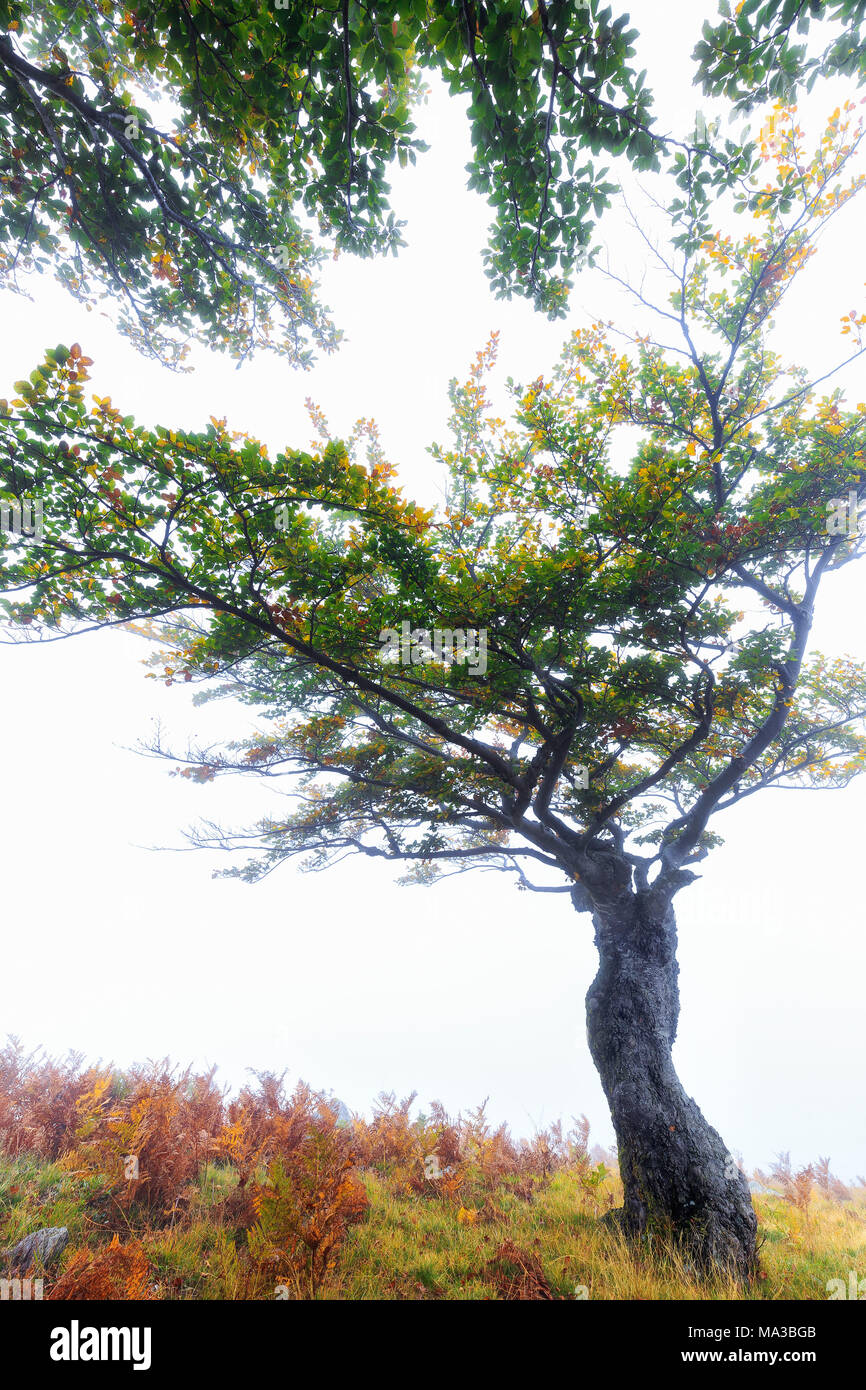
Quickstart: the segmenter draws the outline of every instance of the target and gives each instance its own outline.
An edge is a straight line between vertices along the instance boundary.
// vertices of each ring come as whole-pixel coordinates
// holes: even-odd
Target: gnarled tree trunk
[[[650,891],[620,893],[592,913],[601,967],[586,996],[588,1042],[611,1109],[624,1188],[624,1206],[615,1214],[625,1232],[635,1236],[650,1231],[673,1236],[700,1271],[723,1269],[750,1278],[756,1270],[756,1219],[746,1179],[717,1132],[707,1123],[696,1103],[686,1094],[674,1068],[671,1055],[679,1014],[675,917],[670,901],[658,901]]]

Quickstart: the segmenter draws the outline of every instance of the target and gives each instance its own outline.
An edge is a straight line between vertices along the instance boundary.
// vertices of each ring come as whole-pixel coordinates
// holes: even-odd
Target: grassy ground
[[[360,1173],[370,1204],[363,1218],[348,1228],[338,1252],[313,1293],[321,1299],[371,1300],[547,1298],[621,1300],[738,1299],[826,1300],[828,1280],[866,1279],[866,1188],[854,1189],[848,1201],[829,1196],[816,1187],[797,1205],[781,1196],[755,1195],[761,1238],[761,1276],[749,1290],[725,1280],[701,1283],[676,1256],[650,1245],[631,1250],[599,1220],[619,1198],[617,1177],[611,1174],[589,1186],[581,1172],[561,1171],[534,1185],[527,1200],[527,1185],[505,1180],[473,1198],[465,1187],[459,1201],[440,1195],[432,1183],[429,1195],[412,1193],[400,1176],[368,1169]],[[228,1165],[207,1163],[174,1210],[154,1216],[118,1204],[102,1178],[33,1156],[0,1156],[0,1249],[39,1227],[66,1226],[71,1236],[65,1253],[45,1276],[46,1298],[71,1263],[106,1253],[113,1240],[121,1252],[133,1252],[139,1273],[137,1294],[120,1280],[113,1295],[182,1299],[263,1299],[311,1296],[305,1277],[254,1260],[248,1244],[248,1219],[232,1218],[238,1178]]]

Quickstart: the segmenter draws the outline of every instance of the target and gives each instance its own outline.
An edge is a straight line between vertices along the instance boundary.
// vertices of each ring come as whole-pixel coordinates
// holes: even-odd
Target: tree
[[[493,418],[483,378],[496,353],[495,336],[451,392],[453,445],[432,451],[451,478],[447,504],[438,515],[404,499],[374,434],[333,441],[321,416],[322,449],[277,455],[213,417],[204,434],[141,427],[102,397],[83,402],[89,358],[59,345],[0,408],[7,489],[45,498],[42,534],[2,535],[10,640],[55,640],[97,627],[129,625],[163,643],[155,677],[204,683],[201,699],[232,693],[261,710],[266,724],[253,739],[176,758],[180,774],[201,781],[236,773],[297,780],[297,811],[239,834],[205,823],[195,841],[259,855],[230,872],[252,881],[293,857],[318,870],[356,853],[404,864],[411,883],[477,867],[510,871],[525,890],[568,895],[578,913],[591,915],[601,965],[587,996],[588,1037],[615,1125],[626,1200],[618,1218],[627,1232],[672,1231],[700,1265],[754,1271],[756,1222],[745,1177],[676,1076],[671,1057],[679,1009],[674,901],[718,839],[711,818],[767,787],[845,786],[866,762],[866,669],[806,652],[821,580],[863,553],[859,532],[836,525],[838,508],[866,497],[866,403],[851,410],[768,347],[773,311],[814,254],[816,236],[864,184],[849,168],[864,140],[850,106],[836,112],[811,160],[793,109],[777,108],[759,134],[765,182],[752,178],[747,156],[723,206],[742,236],[712,229],[708,210],[723,214],[699,156],[677,153],[668,248],[656,254],[671,297],[650,303],[674,344],[623,330],[597,323],[573,332],[552,375],[514,390],[513,424]],[[639,430],[628,467],[611,459],[620,432]],[[858,359],[866,316],[852,311],[842,323]]]
[[[770,0],[748,0],[736,5],[734,15],[727,0],[723,0],[719,8],[723,19],[716,27],[706,21],[702,40],[695,49],[705,93],[728,97],[741,112],[768,101],[791,99],[800,87],[810,91],[819,77],[842,76],[862,82],[866,74],[866,45],[863,40],[866,7],[861,0],[841,0],[829,5],[819,0]],[[825,38],[829,27],[836,28],[820,53],[810,54],[805,43],[797,43],[791,36],[808,37],[815,21],[822,21]]]
[[[590,245],[594,225],[616,187],[599,160],[621,154],[637,169],[651,169],[674,150],[704,149],[709,172],[724,179],[732,153],[711,148],[702,134],[681,142],[654,127],[651,95],[632,63],[636,32],[599,1],[405,0],[401,3],[289,0],[240,10],[234,0],[130,0],[121,8],[105,0],[0,0],[0,282],[16,289],[20,272],[49,270],[89,309],[110,295],[121,328],[142,351],[180,368],[194,341],[243,359],[268,347],[305,366],[315,348],[333,350],[340,336],[319,301],[314,279],[327,243],[361,255],[398,251],[402,227],[389,203],[388,169],[414,160],[421,149],[412,117],[426,71],[442,74],[453,94],[466,96],[473,151],[468,184],[486,197],[493,217],[484,268],[497,295],[526,294],[551,317],[564,315],[574,272]],[[774,2],[759,8],[749,0],[734,22],[707,31],[698,72],[709,92],[739,91],[753,76],[774,91],[812,80],[817,70],[779,39],[768,46],[761,36],[780,11],[783,26],[824,7]],[[862,4],[838,6],[848,26],[827,59],[827,71],[857,67],[837,56],[861,18]]]

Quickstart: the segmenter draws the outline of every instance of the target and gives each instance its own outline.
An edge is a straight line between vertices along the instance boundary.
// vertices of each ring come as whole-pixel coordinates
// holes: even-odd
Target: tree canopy
[[[866,45],[863,34],[866,8],[862,0],[842,0],[828,4],[821,0],[745,0],[733,8],[724,0],[719,7],[722,18],[719,24],[704,23],[702,40],[694,52],[700,64],[704,91],[709,95],[727,97],[737,110],[747,111],[760,104],[775,100],[790,100],[799,89],[811,90],[819,77],[843,76],[861,83],[866,75]],[[815,21],[831,21],[820,28],[825,45],[810,51],[807,41]]]
[[[111,295],[120,327],[143,351],[180,366],[194,341],[244,359],[257,348],[272,348],[300,365],[335,346],[340,334],[319,300],[315,276],[328,247],[364,255],[396,251],[402,244],[400,212],[390,205],[389,170],[423,151],[412,116],[427,74],[441,74],[453,95],[465,98],[473,150],[467,182],[487,199],[492,217],[484,268],[497,295],[524,294],[552,317],[565,314],[572,277],[617,183],[605,161],[621,155],[638,171],[653,168],[676,150],[702,162],[708,188],[728,182],[735,148],[704,131],[659,131],[644,73],[634,68],[636,30],[599,0],[496,0],[404,0],[400,3],[290,0],[246,8],[231,0],[85,0],[49,0],[39,8],[21,0],[0,0],[0,282],[14,287],[27,270],[50,271],[88,308]],[[748,2],[715,29],[708,25],[695,57],[705,91],[747,102],[766,92],[788,96],[823,71],[863,74],[863,52],[855,48],[864,6]],[[801,32],[826,11],[841,30],[822,57],[809,57],[789,36],[793,26]]]
[[[806,655],[816,596],[824,576],[862,555],[861,536],[827,526],[833,499],[866,496],[866,403],[850,408],[767,345],[775,309],[815,252],[816,235],[863,186],[849,168],[864,139],[851,104],[836,113],[811,156],[793,110],[779,107],[759,133],[765,181],[745,179],[729,200],[746,227],[738,238],[710,229],[704,188],[685,158],[669,210],[672,249],[656,253],[671,294],[653,306],[672,344],[598,322],[572,332],[554,373],[514,389],[513,423],[493,416],[483,380],[495,356],[495,337],[451,390],[453,442],[432,452],[450,478],[447,507],[437,513],[406,500],[377,441],[324,439],[319,452],[288,449],[276,456],[214,416],[203,434],[138,425],[105,398],[84,399],[90,361],[78,345],[56,347],[0,409],[8,484],[16,497],[44,497],[43,536],[2,535],[5,612],[24,640],[126,623],[163,640],[162,678],[206,683],[260,707],[268,725],[252,740],[178,760],[183,773],[203,781],[233,771],[297,779],[299,810],[237,839],[212,827],[204,841],[264,848],[242,872],[252,878],[297,853],[317,868],[353,852],[406,861],[415,879],[474,864],[511,869],[530,887],[537,867],[556,870],[580,906],[598,904],[615,851],[646,886],[652,873],[669,894],[692,876],[688,866],[715,842],[709,817],[765,787],[844,786],[866,761],[866,670],[855,662]],[[420,634],[409,657],[396,663],[383,655],[383,634],[407,622],[411,630],[484,631],[487,669],[472,671],[466,660],[432,660]],[[862,356],[866,314],[844,317],[850,361]],[[617,456],[621,431],[638,429],[626,467]]]

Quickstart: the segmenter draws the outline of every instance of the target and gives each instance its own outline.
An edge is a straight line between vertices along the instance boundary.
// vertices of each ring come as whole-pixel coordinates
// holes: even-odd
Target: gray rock
[[[68,1229],[64,1227],[40,1228],[26,1236],[14,1246],[0,1253],[0,1264],[13,1274],[25,1275],[38,1259],[43,1267],[59,1256],[67,1244],[69,1236]]]

